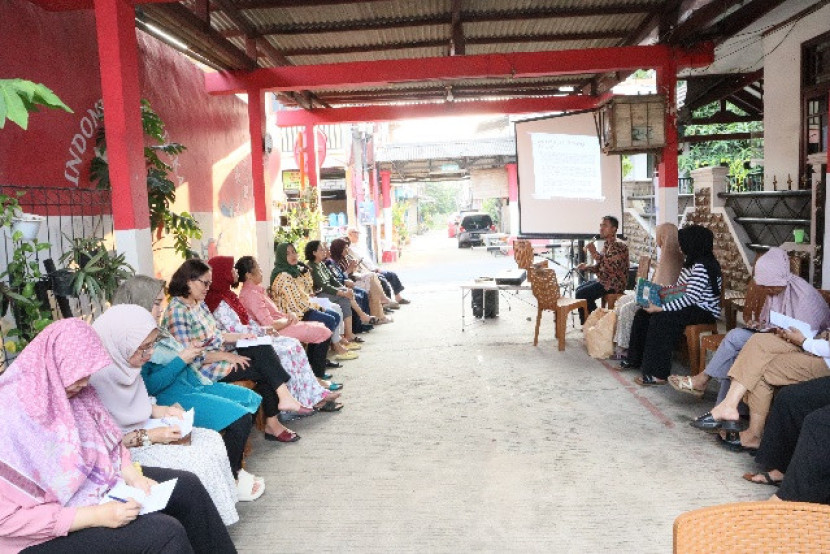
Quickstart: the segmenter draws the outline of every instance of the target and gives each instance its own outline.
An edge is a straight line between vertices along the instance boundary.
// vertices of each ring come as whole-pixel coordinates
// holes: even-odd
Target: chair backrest
[[[554,270],[546,268],[540,269],[531,267],[527,269],[530,275],[531,289],[533,294],[537,300],[538,306],[542,309],[555,309],[557,302],[560,297],[560,290]]]
[[[758,321],[762,310],[767,298],[771,295],[764,288],[759,286],[751,279],[748,284],[745,295],[743,311],[743,318],[744,322],[754,321]]]
[[[534,255],[532,245],[529,240],[515,240],[513,245],[514,251],[514,258],[519,268],[526,270],[533,266],[533,259]]]
[[[649,275],[650,268],[651,262],[651,257],[648,255],[641,255],[639,259],[638,265],[637,278],[648,279]]]
[[[694,510],[680,515],[673,524],[674,554],[694,554],[714,552],[784,552],[817,553],[830,551],[830,505],[795,502],[777,502],[761,501],[733,503]]]

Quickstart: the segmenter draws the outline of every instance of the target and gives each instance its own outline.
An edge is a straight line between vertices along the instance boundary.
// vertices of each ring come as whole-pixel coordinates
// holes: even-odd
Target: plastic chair
[[[647,279],[649,274],[651,259],[649,255],[642,255],[639,259],[638,271],[637,272],[636,279],[642,278]],[[614,293],[610,293],[602,296],[601,304],[603,308],[614,309],[616,301],[625,294]]]
[[[689,325],[685,327],[683,336],[685,340],[686,351],[689,362],[690,370],[690,375],[698,375],[701,365],[701,337],[704,333],[713,334],[718,334],[718,324],[716,320],[713,324],[699,324]],[[725,290],[721,285],[720,303],[722,307],[723,305]]]
[[[587,312],[587,301],[583,299],[565,298],[561,297],[559,285],[554,270],[546,268],[540,269],[531,267],[527,270],[530,278],[532,292],[537,301],[538,306],[534,340],[534,346],[538,346],[538,338],[543,311],[548,310],[554,312],[555,330],[559,351],[565,351],[565,339],[567,315],[571,312],[581,308]]]
[[[678,554],[707,554],[717,552],[727,552],[731,554],[773,552],[830,553],[830,506],[812,503],[760,501],[733,503],[698,509],[682,514],[675,519],[673,527],[673,553]]]

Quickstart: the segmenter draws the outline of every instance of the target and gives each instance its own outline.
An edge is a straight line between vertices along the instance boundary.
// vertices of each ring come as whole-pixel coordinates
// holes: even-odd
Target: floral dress
[[[310,366],[305,352],[300,342],[294,338],[279,336],[272,336],[272,345],[284,369],[292,377],[286,384],[293,397],[305,406],[312,407],[328,396],[328,391],[319,384]],[[237,333],[253,333],[259,336],[265,336],[266,332],[252,319],[248,325],[242,324],[238,315],[226,302],[222,301],[213,313],[216,320],[226,332]]]

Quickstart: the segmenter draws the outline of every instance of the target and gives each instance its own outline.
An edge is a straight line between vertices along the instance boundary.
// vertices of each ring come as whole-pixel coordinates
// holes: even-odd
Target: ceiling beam
[[[511,114],[548,112],[579,111],[593,108],[607,98],[603,97],[570,96],[539,99],[520,99],[486,102],[455,102],[401,105],[387,105],[364,107],[306,110],[289,110],[277,112],[277,125],[281,127],[343,123],[374,122],[433,117],[445,117],[466,115]]]
[[[279,24],[266,26],[258,30],[260,35],[278,34],[283,35],[380,30],[424,26],[451,25],[452,15],[444,13],[404,17],[377,18],[360,20],[341,20],[295,24]],[[504,10],[488,12],[460,13],[461,20],[465,23],[498,22],[547,18],[568,18],[594,16],[609,16],[642,12],[648,12],[650,8],[621,3],[595,7],[575,7],[561,8],[551,7],[522,10]]]
[[[451,56],[460,56],[466,54],[466,44],[461,13],[461,9],[463,0],[453,0],[452,5],[451,30],[451,42],[449,51]]]
[[[454,33],[450,44],[461,44],[462,38],[465,45],[509,44],[541,42],[561,42],[619,38],[626,33],[620,31],[599,31],[599,32],[512,36],[482,36],[471,38],[456,37]],[[433,39],[435,40],[411,41],[396,43],[370,44],[339,47],[319,47],[287,48],[279,50],[284,57],[357,53],[406,49],[444,47],[448,42],[444,39]],[[456,55],[463,55],[463,52],[459,53],[456,49]]]
[[[206,90],[213,94],[232,94],[256,89],[283,91],[334,89],[346,86],[366,87],[417,81],[487,78],[514,78],[583,74],[660,67],[675,63],[680,68],[705,66],[713,61],[714,54],[711,45],[694,50],[679,50],[660,45],[653,46],[566,50],[551,52],[520,53],[376,61],[268,68],[247,72],[237,71],[205,74]]]
[[[736,34],[741,30],[747,27],[784,2],[786,0],[756,0],[745,2],[741,7],[717,22],[708,30],[698,30],[698,36],[708,38],[718,43]]]
[[[683,19],[671,33],[666,38],[669,43],[674,44],[683,44],[694,41],[700,31],[707,28],[719,17],[734,6],[741,3],[743,0],[710,0],[706,3],[702,4],[699,3],[694,10],[685,14]]]
[[[687,97],[686,105],[683,109],[691,111],[726,97],[763,78],[763,69],[757,71],[744,74],[732,74],[721,75],[722,79],[718,80],[702,93],[692,98]],[[705,79],[710,80],[709,75]]]

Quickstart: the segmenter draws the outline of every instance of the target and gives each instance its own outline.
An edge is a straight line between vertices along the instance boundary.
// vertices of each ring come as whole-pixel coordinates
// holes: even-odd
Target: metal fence
[[[36,236],[38,242],[49,244],[49,248],[35,253],[35,259],[43,276],[37,286],[43,292],[43,305],[47,304],[55,320],[70,314],[90,320],[103,310],[99,301],[83,295],[79,298],[57,297],[51,292],[50,268],[62,266],[59,261],[62,254],[70,249],[74,238],[101,238],[109,249],[114,248],[114,230],[112,216],[111,191],[105,190],[60,187],[9,185],[1,184],[0,193],[14,197],[20,192],[25,193],[17,199],[23,213],[38,215],[43,218]],[[2,355],[0,371],[4,369],[17,353],[7,351],[8,331],[16,326],[12,308],[8,309],[0,321],[0,334]],[[11,228],[3,227],[0,231],[0,272],[6,272],[14,253],[14,245],[11,239]],[[9,284],[6,277],[4,285]]]

